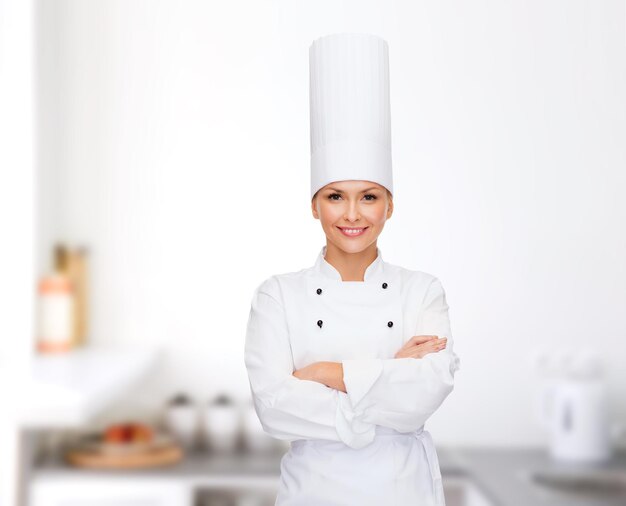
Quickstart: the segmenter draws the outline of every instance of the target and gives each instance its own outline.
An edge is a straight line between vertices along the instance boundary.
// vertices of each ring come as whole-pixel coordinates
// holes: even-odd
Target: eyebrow
[[[361,190],[361,194],[362,193],[373,190],[379,190],[379,188],[375,187],[371,187],[364,190]],[[344,191],[340,189],[331,187],[327,189],[333,191],[340,193],[344,193]]]

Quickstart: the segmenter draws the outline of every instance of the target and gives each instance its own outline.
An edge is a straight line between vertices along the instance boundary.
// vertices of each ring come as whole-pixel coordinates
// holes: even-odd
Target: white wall
[[[34,251],[36,250],[35,217],[36,180],[35,157],[36,135],[34,97],[35,50],[34,45],[34,2],[27,0],[0,0],[0,257],[2,264],[2,281],[0,291],[0,397],[2,404],[0,411],[0,506],[16,505],[24,496],[19,469],[23,439],[17,424],[15,406],[23,393],[16,388],[28,374],[33,347],[34,291],[36,280]]]
[[[533,421],[534,378],[530,359],[538,346],[592,346],[602,352],[609,370],[614,411],[625,421],[626,291],[625,190],[626,79],[624,2],[575,0],[514,2],[306,1],[62,1],[40,2],[42,126],[42,170],[49,189],[44,198],[49,231],[58,229],[60,239],[89,244],[92,250],[93,287],[92,340],[99,343],[158,343],[168,351],[159,374],[144,387],[141,405],[150,410],[179,388],[205,401],[224,387],[245,398],[249,392],[242,355],[251,292],[267,276],[312,265],[325,237],[308,209],[309,159],[308,46],[315,37],[338,31],[371,31],[387,39],[390,49],[393,150],[396,210],[378,244],[386,261],[438,275],[447,291],[456,350],[462,360],[455,391],[428,424],[439,444],[536,444],[545,438]],[[126,408],[139,409],[136,398]],[[45,268],[48,250],[39,265]]]

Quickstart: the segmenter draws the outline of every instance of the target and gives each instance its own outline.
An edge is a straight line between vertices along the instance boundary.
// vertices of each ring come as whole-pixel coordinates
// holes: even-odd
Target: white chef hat
[[[309,50],[310,94],[311,189],[311,199],[320,188],[334,181],[349,180],[368,180],[380,184],[393,193],[391,146],[388,46],[385,40],[375,35],[356,33],[337,33],[318,38],[311,45]]]

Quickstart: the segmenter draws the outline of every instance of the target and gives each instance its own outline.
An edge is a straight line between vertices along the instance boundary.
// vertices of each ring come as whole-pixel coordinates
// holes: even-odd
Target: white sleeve
[[[401,432],[411,432],[419,429],[438,408],[453,389],[455,372],[460,368],[460,358],[454,353],[445,292],[440,282],[436,277],[431,283],[424,298],[422,314],[417,327],[415,335],[436,335],[440,337],[447,337],[447,344],[445,349],[428,354],[422,358],[376,359],[351,359],[342,361],[344,375],[343,379],[352,407],[362,413],[363,421],[391,428]]]
[[[252,300],[246,335],[244,358],[256,412],[266,433],[277,439],[292,441],[298,439],[322,439],[340,441],[353,448],[363,448],[375,438],[375,424],[362,421],[363,412],[353,409],[348,394],[314,381],[300,379],[293,376],[294,366],[288,330],[278,283],[275,277],[270,277],[255,290]]]

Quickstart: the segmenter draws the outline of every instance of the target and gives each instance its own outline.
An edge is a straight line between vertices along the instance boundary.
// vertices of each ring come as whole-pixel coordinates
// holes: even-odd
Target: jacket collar
[[[327,248],[325,244],[318,255],[314,268],[315,272],[321,275],[338,281],[342,281],[341,275],[337,269],[325,259],[325,256]],[[377,256],[373,262],[366,268],[364,275],[364,281],[372,281],[381,276],[383,271],[383,264],[382,255],[379,247],[377,247]],[[351,281],[355,283],[359,281]]]

